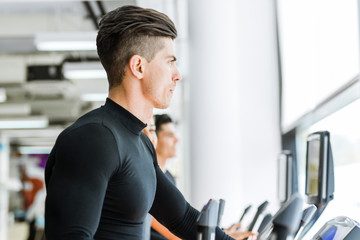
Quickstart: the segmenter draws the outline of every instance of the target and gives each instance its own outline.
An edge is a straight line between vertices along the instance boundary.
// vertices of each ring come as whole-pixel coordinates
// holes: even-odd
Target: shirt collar
[[[128,129],[132,132],[137,135],[140,135],[141,131],[148,125],[144,123],[127,110],[109,98],[107,98],[105,104],[105,109],[110,110],[113,116],[119,121]]]

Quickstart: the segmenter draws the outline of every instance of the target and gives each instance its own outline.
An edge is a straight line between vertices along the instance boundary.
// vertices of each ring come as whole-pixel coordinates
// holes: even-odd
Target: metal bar
[[[96,1],[96,2],[101,14],[101,17],[105,15],[106,14],[106,10],[105,9],[102,1]]]
[[[96,29],[99,29],[99,25],[97,19],[97,18],[89,2],[90,1],[83,1],[83,3],[86,9],[89,14],[91,19],[92,19],[93,23],[94,24]]]

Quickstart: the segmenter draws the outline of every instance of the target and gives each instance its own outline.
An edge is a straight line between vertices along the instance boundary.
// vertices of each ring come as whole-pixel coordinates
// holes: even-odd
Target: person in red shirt
[[[27,173],[24,165],[20,165],[19,168],[20,173],[21,177],[21,181],[23,186],[21,193],[23,200],[23,206],[26,213],[26,219],[29,223],[29,233],[28,240],[32,240],[35,238],[36,230],[35,221],[35,217],[36,217],[34,212],[37,206],[35,206],[37,203],[36,199],[38,195],[44,188],[44,183],[42,179],[34,177],[30,177]]]

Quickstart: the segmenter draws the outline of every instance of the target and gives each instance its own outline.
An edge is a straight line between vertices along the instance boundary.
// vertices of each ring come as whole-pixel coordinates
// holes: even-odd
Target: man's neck
[[[152,117],[153,113],[153,107],[144,98],[141,94],[141,92],[134,90],[136,89],[130,88],[125,88],[125,87],[121,85],[111,89],[108,96],[111,100],[115,102],[124,108],[144,123],[148,123],[149,119]]]

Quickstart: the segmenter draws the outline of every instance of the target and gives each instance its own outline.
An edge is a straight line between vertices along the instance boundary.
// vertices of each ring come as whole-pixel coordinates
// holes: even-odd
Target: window
[[[282,92],[282,128],[283,134],[295,131],[297,160],[299,175],[299,192],[305,194],[305,178],[306,138],[311,133],[326,130],[330,132],[335,172],[335,190],[334,199],[327,207],[322,215],[304,238],[310,240],[325,222],[335,217],[343,215],[359,221],[360,211],[360,193],[357,189],[357,184],[360,180],[360,94],[359,55],[360,51],[359,30],[359,10],[358,1],[354,0],[345,1],[337,0],[298,0],[292,1],[278,0],[279,49],[281,58]]]
[[[298,0],[294,1],[278,0],[279,36],[281,60],[283,94],[282,98],[283,106],[282,127],[288,129],[293,126],[298,119],[312,109],[340,87],[355,77],[359,71],[359,45],[358,8],[356,0],[343,1],[339,0]]]

